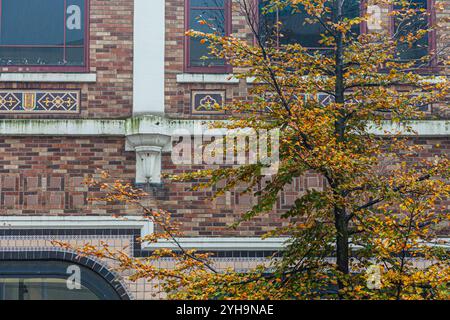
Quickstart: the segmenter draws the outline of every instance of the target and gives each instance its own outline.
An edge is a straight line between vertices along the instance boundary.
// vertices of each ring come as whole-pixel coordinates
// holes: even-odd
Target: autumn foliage
[[[253,191],[264,178],[264,163],[196,172],[170,178],[177,180],[203,179],[199,187],[206,188],[222,183],[217,192],[217,197],[238,185],[245,185],[247,191],[256,196],[258,203],[242,215],[241,223],[273,209],[279,193],[297,177],[312,172],[322,175],[328,184],[323,190],[311,190],[297,198],[295,203],[285,215],[286,226],[272,231],[266,236],[290,236],[285,252],[265,265],[245,273],[217,271],[210,256],[182,249],[157,251],[148,259],[137,259],[108,248],[80,247],[79,253],[114,259],[120,262],[120,269],[133,272],[132,278],[156,279],[164,283],[163,290],[171,298],[202,299],[448,299],[450,274],[448,258],[448,244],[439,238],[440,229],[449,222],[449,209],[442,204],[450,195],[450,165],[448,151],[422,161],[416,160],[421,147],[412,143],[413,132],[410,122],[427,116],[419,107],[435,103],[446,106],[449,87],[447,78],[420,72],[432,64],[436,74],[445,74],[448,63],[436,51],[414,60],[403,60],[400,50],[408,50],[436,26],[430,25],[423,30],[400,31],[401,22],[419,18],[428,21],[428,11],[415,7],[410,1],[370,0],[371,5],[394,6],[390,16],[398,22],[399,30],[356,33],[354,26],[366,23],[371,18],[367,13],[354,18],[346,17],[342,0],[266,0],[263,14],[289,6],[293,13],[297,11],[308,12],[311,23],[320,23],[325,30],[321,43],[327,50],[312,50],[297,44],[281,45],[274,39],[280,37],[280,25],[272,26],[269,33],[262,35],[255,14],[254,2],[241,0],[233,7],[245,16],[255,41],[213,32],[206,34],[190,30],[187,35],[200,38],[210,47],[212,55],[224,59],[233,66],[237,77],[254,79],[248,98],[234,101],[225,108],[232,116],[229,122],[214,125],[229,128],[280,129],[280,169],[256,195]],[[155,210],[140,205],[145,193],[120,182],[110,184],[90,179],[89,184],[102,186],[108,194],[107,201],[124,201],[141,207],[145,216],[159,226],[160,232],[141,240],[154,243],[162,238],[177,243],[179,228],[167,212]],[[174,259],[174,269],[159,269],[154,262],[163,256]],[[386,123],[398,125],[399,131],[387,132]],[[325,94],[330,97],[328,104],[322,104],[318,97]],[[442,6],[438,3],[434,5],[437,11]],[[202,24],[211,23],[200,19]]]

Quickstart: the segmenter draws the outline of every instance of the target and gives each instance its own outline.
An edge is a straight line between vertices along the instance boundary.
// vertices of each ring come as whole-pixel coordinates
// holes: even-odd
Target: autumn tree
[[[444,107],[448,92],[446,49],[442,47],[430,52],[421,50],[437,26],[430,24],[430,11],[421,6],[424,1],[372,0],[363,2],[344,0],[268,0],[257,6],[255,1],[240,0],[234,8],[245,16],[254,42],[233,35],[227,36],[214,31],[213,22],[200,18],[199,23],[211,26],[211,33],[188,31],[189,36],[201,38],[202,43],[209,46],[212,56],[226,60],[234,69],[235,77],[253,80],[248,96],[226,106],[230,120],[213,125],[231,130],[244,128],[280,130],[279,153],[279,171],[263,186],[265,163],[261,161],[255,164],[194,172],[171,178],[177,180],[202,179],[197,188],[209,188],[221,182],[224,186],[217,189],[216,197],[240,184],[257,199],[257,204],[244,213],[236,225],[273,210],[279,195],[294,179],[312,172],[324,178],[327,186],[322,190],[312,190],[298,196],[294,204],[283,216],[287,226],[271,231],[267,236],[290,236],[282,257],[272,259],[270,266],[263,266],[244,274],[232,271],[218,272],[209,256],[183,250],[157,252],[149,259],[154,261],[163,256],[171,256],[176,261],[174,270],[161,270],[150,263],[102,248],[84,247],[79,252],[120,260],[122,270],[134,270],[134,278],[158,279],[166,284],[164,289],[172,298],[277,299],[448,299],[450,270],[448,260],[448,246],[440,241],[438,235],[442,224],[448,223],[449,213],[443,202],[449,199],[450,164],[447,150],[426,159],[416,160],[421,147],[413,143],[414,132],[410,122],[428,116],[422,108],[433,103]],[[319,49],[306,48],[300,43],[284,41],[283,22],[268,18],[281,10],[308,15],[304,23],[318,26],[323,30]],[[104,186],[111,200],[120,200],[139,204],[144,194],[128,185],[90,181]],[[162,226],[163,233],[142,240],[155,241],[162,237],[176,242],[179,233],[169,228],[168,213],[143,207],[146,216]],[[372,8],[393,8],[387,15],[390,27],[373,17]],[[434,10],[441,10],[445,2],[435,2]],[[354,14],[355,6],[362,7],[361,14]],[[374,31],[369,28],[374,23],[382,26]],[[361,34],[360,26],[367,30]]]

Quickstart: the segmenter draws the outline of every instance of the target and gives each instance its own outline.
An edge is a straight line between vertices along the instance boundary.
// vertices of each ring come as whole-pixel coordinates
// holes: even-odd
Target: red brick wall
[[[119,205],[107,205],[100,203],[88,204],[86,198],[98,196],[98,190],[89,189],[81,183],[87,174],[96,174],[99,170],[108,170],[114,178],[118,178],[133,182],[135,173],[135,153],[125,151],[124,139],[117,137],[2,137],[0,141],[0,215],[97,215],[134,214],[138,211]],[[234,222],[245,212],[254,201],[250,196],[238,194],[241,190],[237,189],[211,202],[212,190],[190,191],[194,183],[174,183],[166,180],[162,187],[153,188],[152,198],[156,201],[158,206],[173,213],[175,219],[181,222],[185,234],[189,236],[258,236],[275,227],[280,226],[287,222],[280,218],[280,214],[287,211],[297,196],[310,188],[324,188],[324,181],[313,174],[298,179],[281,194],[274,212],[258,217],[235,230],[227,227]],[[414,143],[426,146],[413,161],[450,153],[450,138],[415,138]],[[170,154],[164,154],[163,173],[174,174],[199,169],[199,166],[191,167],[187,166],[176,167],[171,164]],[[441,203],[450,210],[450,198]]]
[[[288,210],[294,202],[296,198],[310,188],[322,189],[325,185],[325,181],[314,174],[309,174],[295,180],[291,186],[286,187],[283,193],[279,197],[275,210],[271,213],[256,218],[249,223],[244,224],[236,230],[226,227],[237,221],[242,214],[247,210],[254,201],[249,195],[240,195],[241,189],[237,189],[232,192],[213,201],[209,200],[213,190],[190,191],[194,183],[175,183],[165,180],[163,189],[154,194],[158,201],[159,206],[173,213],[175,217],[182,222],[182,226],[187,235],[192,236],[255,236],[263,234],[272,228],[280,226],[287,222],[279,216]],[[431,159],[438,155],[450,155],[450,137],[444,138],[414,138],[413,142],[424,147],[411,161],[415,162],[421,159]],[[163,163],[163,172],[169,174],[178,174],[201,169],[201,166],[175,166],[171,164],[170,154],[166,154]],[[450,198],[441,203],[450,211]]]
[[[98,196],[98,190],[89,189],[82,182],[87,175],[99,174],[97,169],[107,170],[114,176],[130,181],[134,180],[135,170],[135,154],[131,152],[125,152],[125,143],[123,138],[108,137],[0,137],[0,215],[53,215],[116,214],[125,213],[123,206],[107,206],[100,204],[88,205],[87,198]]]
[[[0,88],[20,89],[24,88],[43,89],[81,89],[82,93],[81,110],[81,115],[41,115],[40,118],[59,118],[63,117],[82,118],[123,118],[131,116],[132,112],[133,54],[133,0],[90,0],[90,72],[97,74],[97,83],[62,84],[50,83],[0,83]],[[1,114],[0,118],[37,118],[37,115],[7,115]],[[8,72],[8,68],[1,68],[1,72]]]

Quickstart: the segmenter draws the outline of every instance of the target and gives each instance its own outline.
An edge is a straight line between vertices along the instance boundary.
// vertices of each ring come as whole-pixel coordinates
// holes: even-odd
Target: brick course
[[[238,188],[213,201],[210,200],[212,190],[191,191],[196,182],[175,183],[165,180],[163,188],[153,194],[157,201],[159,206],[173,213],[175,217],[181,221],[184,232],[189,236],[259,236],[274,228],[279,227],[287,222],[279,217],[290,208],[298,197],[310,189],[323,189],[326,185],[324,179],[315,174],[311,173],[302,177],[294,179],[293,183],[285,188],[278,198],[276,206],[272,212],[259,216],[235,230],[228,227],[232,223],[236,222],[243,213],[250,208],[252,204],[256,204],[255,199],[248,195],[239,195],[243,189]],[[423,146],[416,156],[408,159],[414,164],[422,159],[432,159],[437,155],[450,155],[450,138],[423,138],[419,137],[412,139],[412,143]],[[163,172],[169,174],[179,174],[204,168],[201,166],[175,166],[171,163],[170,154],[166,154],[163,160]],[[450,198],[441,202],[450,211]]]
[[[98,196],[98,190],[92,190],[83,184],[84,178],[88,175],[98,175],[98,169],[110,171],[112,175],[130,181],[134,180],[135,168],[135,154],[131,152],[125,152],[124,138],[108,137],[87,137],[83,138],[71,137],[9,137],[0,139],[0,215],[81,215],[122,214],[127,213],[123,205],[102,205],[98,204],[88,205],[87,198]]]

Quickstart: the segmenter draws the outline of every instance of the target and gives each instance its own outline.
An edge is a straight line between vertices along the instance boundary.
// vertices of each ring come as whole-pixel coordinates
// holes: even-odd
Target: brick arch
[[[122,300],[131,300],[132,296],[126,288],[126,286],[117,274],[111,270],[103,263],[88,257],[82,257],[73,251],[53,250],[8,250],[0,250],[0,261],[45,261],[43,262],[55,261],[72,263],[84,267],[97,274],[110,285]]]

